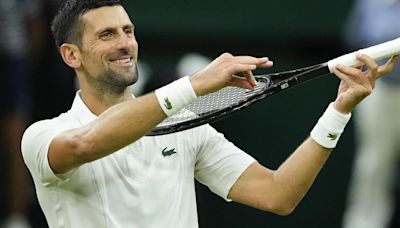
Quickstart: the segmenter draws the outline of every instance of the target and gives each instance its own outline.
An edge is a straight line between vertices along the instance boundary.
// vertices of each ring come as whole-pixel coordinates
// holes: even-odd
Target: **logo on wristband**
[[[171,110],[173,108],[171,103],[168,98],[169,97],[165,97],[164,100],[164,107],[165,105],[166,109]]]
[[[338,137],[338,135],[336,134],[330,133],[326,136],[332,141],[333,141],[337,139]]]

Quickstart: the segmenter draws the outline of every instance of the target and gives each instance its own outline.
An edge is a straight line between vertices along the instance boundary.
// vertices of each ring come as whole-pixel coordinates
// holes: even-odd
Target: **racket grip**
[[[398,38],[393,40],[389,41],[373,46],[346,54],[336,58],[328,61],[328,66],[331,73],[332,73],[335,66],[339,64],[347,66],[354,67],[363,65],[363,63],[357,60],[356,55],[358,53],[366,54],[372,58],[376,61],[378,61],[395,55],[400,54],[400,38]]]

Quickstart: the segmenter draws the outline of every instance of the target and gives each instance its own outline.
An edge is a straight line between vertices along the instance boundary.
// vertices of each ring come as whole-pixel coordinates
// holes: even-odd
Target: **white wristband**
[[[155,94],[162,109],[167,116],[173,115],[183,108],[197,99],[197,97],[194,91],[188,76],[186,76],[173,82],[156,90]]]
[[[345,114],[340,113],[333,107],[333,103],[331,103],[326,110],[312,130],[310,135],[317,143],[326,148],[334,148],[337,144],[342,133],[343,133],[344,129],[351,117],[351,113]]]

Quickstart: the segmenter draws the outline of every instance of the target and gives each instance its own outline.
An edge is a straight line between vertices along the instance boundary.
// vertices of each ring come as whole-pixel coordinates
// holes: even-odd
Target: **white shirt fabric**
[[[78,92],[71,109],[67,112],[53,119],[38,122],[29,127],[24,134],[22,141],[22,151],[24,160],[32,175],[40,205],[46,217],[49,227],[55,228],[70,227],[100,228],[105,227],[120,228],[187,228],[198,227],[198,223],[194,179],[208,186],[211,191],[228,201],[227,196],[231,187],[242,173],[255,159],[238,148],[227,140],[210,126],[206,125],[178,133],[153,137],[144,137],[128,146],[110,155],[83,165],[62,175],[55,175],[49,165],[47,157],[49,144],[56,135],[63,131],[80,127],[96,119],[95,115],[90,112],[81,99]],[[173,149],[175,153],[164,156],[162,152]]]

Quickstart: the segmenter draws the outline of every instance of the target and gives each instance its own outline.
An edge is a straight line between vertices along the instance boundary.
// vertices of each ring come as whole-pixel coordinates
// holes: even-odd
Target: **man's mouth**
[[[110,62],[115,64],[122,65],[132,65],[133,63],[133,58],[129,56],[123,56],[125,57],[121,57],[116,59],[110,59]]]

